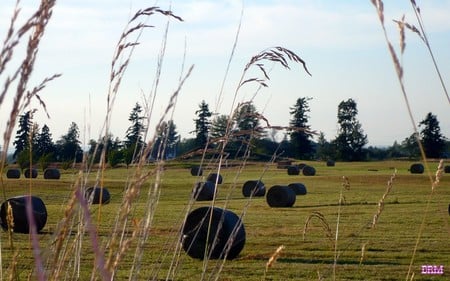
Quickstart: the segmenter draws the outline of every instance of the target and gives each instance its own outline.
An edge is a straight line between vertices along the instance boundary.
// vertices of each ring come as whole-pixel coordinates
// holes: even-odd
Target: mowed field
[[[276,164],[258,163],[248,163],[241,171],[238,166],[222,167],[220,171],[224,181],[219,187],[215,206],[225,207],[243,218],[246,235],[245,246],[237,258],[227,262],[212,260],[207,263],[190,257],[182,250],[178,255],[175,249],[179,240],[179,229],[186,214],[186,210],[193,186],[200,179],[191,175],[189,167],[192,163],[166,163],[162,176],[159,201],[156,207],[148,241],[143,245],[144,251],[138,280],[321,280],[405,280],[415,250],[412,268],[415,280],[450,280],[450,217],[448,209],[450,202],[450,174],[444,174],[432,195],[430,177],[426,174],[411,174],[408,170],[413,161],[385,161],[381,162],[338,163],[333,167],[327,167],[324,162],[303,162],[315,167],[316,176],[288,175],[285,169],[277,169]],[[39,235],[42,258],[48,271],[55,265],[52,249],[58,224],[63,218],[67,204],[76,181],[79,177],[79,170],[61,170],[62,175],[60,180],[43,180],[42,170],[36,179],[8,179],[3,175],[2,188],[5,198],[31,193],[44,201],[48,212],[47,224]],[[104,205],[91,205],[90,210],[100,242],[106,245],[118,214],[123,197],[124,189],[134,176],[133,168],[107,169],[100,177],[95,170],[82,177],[87,186],[93,186],[98,179],[111,193],[111,203]],[[9,240],[7,232],[1,231],[1,259],[4,279],[15,262],[17,280],[26,280],[34,267],[30,238],[27,234],[13,234],[13,241]],[[246,198],[241,194],[244,181],[260,179],[264,182],[267,191],[272,185],[287,185],[291,183],[303,183],[307,189],[307,195],[297,195],[295,204],[289,208],[270,208],[264,197]],[[94,257],[88,233],[82,233],[81,243],[72,243],[80,232],[80,222],[73,221],[71,234],[64,244],[66,250],[78,255],[79,269],[70,254],[64,270],[66,280],[89,280],[93,271]],[[131,236],[131,229],[140,223],[144,212],[148,206],[147,194],[155,181],[155,177],[150,177],[141,189],[141,196],[133,205],[127,235]],[[136,243],[132,242],[118,264],[115,280],[127,280],[134,261]],[[374,228],[370,228],[373,217],[379,210],[378,203],[387,189],[389,180],[396,169],[397,173],[390,191],[384,201],[384,207]],[[421,274],[422,265],[444,265],[444,275]],[[266,272],[266,263],[280,245],[284,247],[277,259]],[[431,162],[429,166],[434,180],[438,162]],[[210,201],[194,202],[193,208],[211,205]],[[172,274],[167,274],[173,260],[176,264]],[[350,188],[343,188],[343,177],[347,178]],[[150,165],[145,168],[150,171],[155,168]],[[305,233],[305,224],[309,218],[309,224]],[[218,170],[205,171],[205,175]]]

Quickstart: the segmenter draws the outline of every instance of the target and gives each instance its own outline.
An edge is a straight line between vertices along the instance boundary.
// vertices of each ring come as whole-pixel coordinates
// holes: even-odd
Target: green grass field
[[[304,162],[316,167],[317,174],[311,177],[287,175],[286,170],[278,169],[273,165],[249,163],[239,175],[236,168],[222,168],[221,173],[225,182],[220,185],[216,207],[226,207],[240,216],[245,211],[243,220],[246,232],[246,244],[238,258],[225,262],[219,276],[215,276],[221,261],[212,260],[205,265],[203,261],[192,259],[181,250],[175,275],[166,276],[178,242],[178,230],[184,217],[192,188],[198,178],[191,176],[187,165],[168,163],[163,173],[160,198],[155,214],[149,240],[144,245],[143,265],[140,271],[139,280],[155,279],[162,280],[272,280],[385,280],[402,280],[406,278],[418,235],[421,235],[413,262],[414,280],[448,280],[450,275],[450,217],[448,211],[450,200],[449,176],[445,173],[431,197],[431,182],[426,174],[410,174],[408,169],[412,161],[387,161],[382,162],[336,163],[336,167],[328,167],[322,162]],[[5,198],[27,194],[31,188],[33,194],[44,200],[48,213],[47,224],[39,236],[42,257],[52,255],[54,232],[62,218],[78,172],[74,170],[62,171],[61,180],[43,180],[42,173],[35,179],[3,179],[2,186]],[[91,214],[97,228],[98,237],[106,245],[120,205],[128,177],[132,176],[133,168],[107,169],[103,178],[104,186],[110,191],[112,198],[110,204],[99,206],[91,206]],[[299,182],[305,184],[308,194],[297,198],[292,208],[270,208],[263,197],[256,197],[250,201],[243,197],[241,189],[244,181],[261,178],[268,190],[272,185]],[[13,260],[17,262],[16,271],[20,281],[26,279],[34,267],[29,235],[13,233],[13,248],[6,232],[1,231],[2,265],[4,272],[12,268]],[[84,237],[78,245],[82,248],[79,264],[80,281],[90,279],[94,261],[94,257],[88,234],[84,232]],[[130,229],[141,220],[147,202],[146,197],[154,179],[150,178],[143,186],[139,200],[133,205]],[[127,279],[133,260],[136,244],[132,243],[120,262],[115,278],[119,280]],[[375,228],[370,229],[371,222],[395,168],[397,175]],[[314,211],[323,215],[331,230],[331,238],[327,234],[318,218],[312,218],[304,237],[305,222]],[[445,274],[441,275],[421,275],[421,265],[443,265]],[[275,263],[264,273],[267,261],[281,244],[285,247]],[[69,260],[65,265],[66,278],[73,279],[77,266]],[[333,266],[335,258],[334,247],[338,215],[339,223],[337,243],[337,266]],[[87,186],[94,185],[97,173],[93,171],[86,178]],[[350,184],[350,189],[343,189],[343,176],[347,177]],[[438,163],[431,162],[430,167],[433,179]],[[211,204],[204,201],[194,203],[194,208]],[[78,223],[73,223],[73,240],[77,234]],[[66,250],[76,252],[71,243],[67,241]],[[343,196],[342,204],[338,204],[341,192]],[[48,270],[53,264],[45,264]],[[426,221],[421,231],[422,220]]]

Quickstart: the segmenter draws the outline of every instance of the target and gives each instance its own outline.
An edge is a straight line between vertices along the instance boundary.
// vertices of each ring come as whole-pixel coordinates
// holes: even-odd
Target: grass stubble
[[[38,280],[78,280],[82,278],[109,280],[125,278],[117,273],[124,269],[121,265],[129,255],[133,256],[127,279],[138,280],[142,278],[141,271],[145,245],[151,242],[150,238],[156,222],[154,217],[158,210],[163,182],[165,161],[159,157],[153,167],[146,165],[146,156],[153,148],[163,153],[165,142],[159,147],[154,147],[155,138],[151,138],[141,150],[136,150],[133,165],[122,190],[122,200],[118,205],[113,225],[109,227],[105,236],[100,236],[98,227],[106,219],[102,205],[95,209],[97,220],[93,217],[93,209],[84,196],[84,188],[88,185],[93,165],[85,156],[83,165],[70,185],[71,191],[64,206],[63,216],[59,220],[44,252],[39,247],[39,236],[33,229],[33,221],[29,204],[27,215],[31,224],[30,240],[34,255],[34,266],[28,274]],[[17,47],[26,34],[30,34],[27,44],[27,51],[22,63],[5,80],[0,97],[0,106],[13,85],[17,84],[13,103],[4,135],[4,142],[0,168],[3,193],[6,200],[3,170],[8,146],[19,114],[28,108],[32,99],[37,99],[46,113],[46,106],[39,94],[48,83],[61,75],[57,74],[44,79],[42,83],[28,91],[28,83],[32,73],[40,42],[51,16],[55,1],[42,1],[37,10],[23,26],[16,29],[15,25],[20,12],[18,1],[12,15],[9,29],[0,54],[0,76],[4,73]],[[161,14],[168,18],[153,89],[147,111],[147,119],[151,118],[162,66],[169,23],[169,19],[183,20],[171,12],[154,7],[140,10],[130,19],[119,40],[112,60],[104,127],[99,139],[105,141],[109,131],[114,102],[134,50],[140,44],[139,40],[143,31],[151,26],[146,23],[152,15]],[[228,156],[224,150],[229,142],[242,135],[250,135],[250,141],[243,144],[244,157],[231,159],[240,163],[227,195],[220,194],[225,200],[218,200],[218,193],[210,204],[215,207],[222,201],[224,210],[232,203],[233,193],[244,171],[251,149],[251,137],[264,129],[297,130],[303,129],[269,125],[269,121],[262,115],[255,116],[266,125],[251,131],[236,132],[231,117],[227,125],[226,133],[221,139],[208,139],[208,144],[199,152],[202,156],[201,166],[206,167],[213,165],[219,175]],[[238,116],[240,109],[253,100],[237,102],[241,88],[256,84],[257,88],[253,97],[263,88],[268,86],[269,74],[267,63],[278,64],[290,70],[289,62],[301,64],[306,72],[310,74],[304,61],[292,51],[282,47],[274,47],[264,50],[249,60],[237,85],[230,110],[230,116]],[[167,270],[165,280],[173,280],[183,278],[180,274],[183,264],[190,263],[181,252],[180,243],[182,236],[183,221],[195,205],[195,199],[191,196],[181,212],[164,245],[157,262],[152,267],[150,279],[155,280],[161,278],[161,270]],[[344,177],[338,201],[336,227],[334,236],[325,215],[315,210],[307,217],[303,230],[303,239],[313,219],[319,221],[333,251],[332,273],[316,271],[320,281],[329,276],[334,280],[338,277],[336,271],[340,255],[353,244],[355,238],[351,238],[348,243],[341,247],[340,236],[342,210],[345,204],[344,190],[349,190],[349,179]],[[382,1],[372,1],[376,8],[394,64],[409,113],[417,136],[417,131],[403,82],[403,68],[386,34]],[[441,160],[434,180],[430,177],[432,188],[417,236],[407,275],[407,281],[414,278],[413,266],[415,257],[429,211],[432,195],[442,177],[443,162]],[[212,266],[206,249],[199,280],[220,280],[227,254]],[[164,121],[171,117],[183,85],[193,70],[192,65],[185,75],[181,75],[179,85],[172,95],[163,115],[157,124],[155,131],[160,130]],[[373,232],[384,207],[387,196],[392,190],[396,170],[388,182],[387,189],[378,202],[376,212],[371,222],[360,228],[356,236],[368,229]],[[9,263],[7,275],[9,280],[19,279],[20,273],[16,270],[20,251],[13,243],[13,232],[8,231],[10,249],[14,251],[12,259]],[[102,150],[101,165],[93,182],[103,188],[106,179],[106,150]],[[263,274],[263,281],[267,278],[267,274],[284,249],[284,245],[278,247],[266,263]],[[408,28],[419,34],[418,30],[406,23],[403,18],[397,22],[400,29],[400,44],[402,54],[405,48],[404,28]],[[217,144],[217,158],[206,159],[209,144]],[[241,221],[246,216],[253,198],[249,197],[240,214]],[[261,77],[247,77],[247,73],[252,67],[260,71]],[[362,245],[360,261],[362,265],[369,240]],[[89,267],[83,260],[92,254],[91,273],[87,274]],[[232,60],[240,28],[240,24],[229,60]],[[266,165],[258,178],[263,178],[271,165]],[[428,163],[419,140],[423,162]],[[147,197],[143,200],[140,193],[147,189]],[[33,193],[33,187],[30,179],[29,192]],[[420,16],[420,10],[414,5],[416,13]],[[3,245],[1,245],[0,257],[3,257]],[[268,164],[276,160],[276,154]],[[427,46],[432,53],[425,35]],[[1,258],[2,269],[5,261]],[[218,101],[222,99],[222,89]],[[142,215],[141,206],[145,210]]]

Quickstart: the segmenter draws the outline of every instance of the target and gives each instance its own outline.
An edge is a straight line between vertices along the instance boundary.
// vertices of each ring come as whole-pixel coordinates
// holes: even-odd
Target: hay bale
[[[37,178],[38,174],[38,173],[37,169],[34,169],[34,168],[30,170],[29,168],[28,168],[24,170],[24,174],[25,178]]]
[[[246,182],[245,182],[243,186],[242,191],[244,197],[262,197],[265,195],[266,191],[265,187],[263,182],[259,180],[250,180]]]
[[[16,179],[20,178],[21,173],[19,169],[8,169],[8,170],[6,174],[7,178],[11,178]]]
[[[230,211],[215,207],[202,207],[192,211],[187,217],[183,229],[183,235],[182,246],[184,250],[190,257],[198,259],[210,258],[211,259],[221,259],[225,258],[231,260],[237,257],[245,245],[246,235],[244,225],[238,216],[234,213]],[[205,249],[208,249],[208,251],[205,256]],[[209,225],[210,219],[212,223]]]
[[[49,168],[44,171],[44,179],[60,179],[60,171],[58,169],[54,168]]]
[[[333,160],[327,160],[326,162],[326,166],[329,167],[334,167],[335,165],[335,161]]]
[[[212,173],[208,175],[207,180],[208,181],[215,183],[216,183],[217,180],[217,184],[222,184],[223,179],[221,175],[216,173]]]
[[[316,173],[316,171],[314,167],[307,165],[303,167],[302,172],[304,176],[314,176]]]
[[[193,195],[196,201],[208,201],[213,200],[215,193],[215,183],[213,182],[207,181],[205,182],[200,182],[196,184],[193,191]]]
[[[90,204],[106,204],[110,203],[110,199],[111,197],[109,192],[107,188],[103,187],[88,187],[85,192],[85,196],[86,198]]]
[[[287,174],[290,175],[299,175],[300,173],[300,168],[296,165],[292,165],[287,168]]]
[[[19,196],[10,198],[3,202],[0,208],[0,222],[1,226],[4,230],[8,229],[7,215],[8,205],[9,204],[12,210],[14,227],[13,225],[13,232],[20,233],[29,233],[30,229],[29,224],[26,213],[26,205],[31,199],[32,212],[36,228],[36,232],[40,232],[44,227],[47,221],[47,212],[46,207],[44,203],[38,196]]]
[[[296,195],[306,195],[307,193],[307,191],[305,185],[301,183],[292,183],[287,186],[290,188],[294,191]]]
[[[301,170],[307,165],[304,163],[299,163],[301,164],[297,164],[298,168]]]
[[[444,172],[446,173],[450,173],[450,165],[446,165],[445,167],[444,165]]]
[[[423,164],[419,163],[415,163],[411,165],[409,171],[413,174],[422,174],[424,172],[424,168]]]
[[[272,207],[292,207],[294,204],[296,200],[296,195],[294,191],[289,187],[287,186],[276,185],[271,187],[268,191],[266,196],[266,200],[269,206]]]
[[[199,166],[195,166],[191,167],[191,168],[190,172],[192,176],[202,176],[203,174],[203,169]]]

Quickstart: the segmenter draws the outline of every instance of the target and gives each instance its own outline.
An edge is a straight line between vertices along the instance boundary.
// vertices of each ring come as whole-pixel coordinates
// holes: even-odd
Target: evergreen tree
[[[81,147],[81,143],[79,139],[79,130],[77,124],[74,122],[72,122],[68,130],[67,134],[62,136],[60,140],[57,141],[58,153],[58,160],[63,161],[72,161],[75,159],[76,162],[82,162],[83,152]]]
[[[326,140],[325,135],[322,131],[321,133],[320,131],[317,143],[316,157],[321,160],[332,160],[335,158],[335,154],[332,146],[331,143]]]
[[[157,130],[156,134],[157,134],[153,148],[152,157],[155,159],[162,156],[160,155],[164,149],[164,156],[163,154],[164,159],[176,157],[178,142],[179,144],[179,136],[176,131],[176,127],[172,120],[167,121],[169,122],[163,122]]]
[[[425,119],[420,122],[419,125],[422,129],[420,132],[421,139],[425,153],[428,158],[437,158],[441,157],[445,150],[445,137],[441,133],[439,123],[436,116],[430,112],[426,115]]]
[[[30,137],[32,137],[32,131],[33,127],[32,118],[32,111],[28,111],[22,115],[20,115],[18,125],[19,127],[16,133],[16,137],[14,142],[12,143],[15,147],[15,151],[13,155],[15,159],[21,152],[30,148]]]
[[[417,139],[414,133],[408,137],[403,140],[401,144],[402,150],[405,151],[406,156],[410,158],[415,158],[420,156],[420,151],[419,146],[417,142]]]
[[[356,117],[358,113],[356,102],[352,99],[348,99],[347,101],[342,101],[338,107],[338,115],[339,133],[337,137],[334,141],[335,149],[336,147],[337,158],[346,161],[354,161],[363,160],[365,157],[363,148],[367,143],[367,135],[364,134],[362,127]]]
[[[55,145],[52,139],[52,134],[51,136],[50,130],[48,126],[44,124],[42,128],[40,133],[36,136],[35,152],[37,157],[39,158],[45,155],[54,154],[55,152]]]
[[[313,152],[313,147],[311,139],[313,135],[309,132],[310,128],[308,122],[310,109],[308,102],[313,98],[307,97],[297,98],[296,104],[289,109],[291,109],[290,113],[292,117],[290,121],[289,125],[292,129],[290,136],[291,152],[293,157],[301,159],[311,159]]]
[[[142,111],[142,107],[137,103],[136,103],[132,110],[128,119],[132,124],[131,125],[127,130],[126,134],[125,145],[128,148],[137,146],[137,151],[143,147],[143,140],[142,135],[144,131],[145,128],[143,122],[144,117],[141,115]]]
[[[208,141],[208,135],[210,128],[210,123],[209,119],[212,115],[212,114],[209,110],[208,104],[203,100],[199,106],[199,111],[198,109],[195,113],[198,118],[194,119],[195,123],[195,130],[194,132],[196,136],[195,139],[195,143],[197,147],[204,148]]]
[[[215,117],[214,117],[212,121],[211,128],[211,136],[213,139],[217,139],[221,138],[225,136],[228,124],[229,118],[227,115],[219,115]]]

